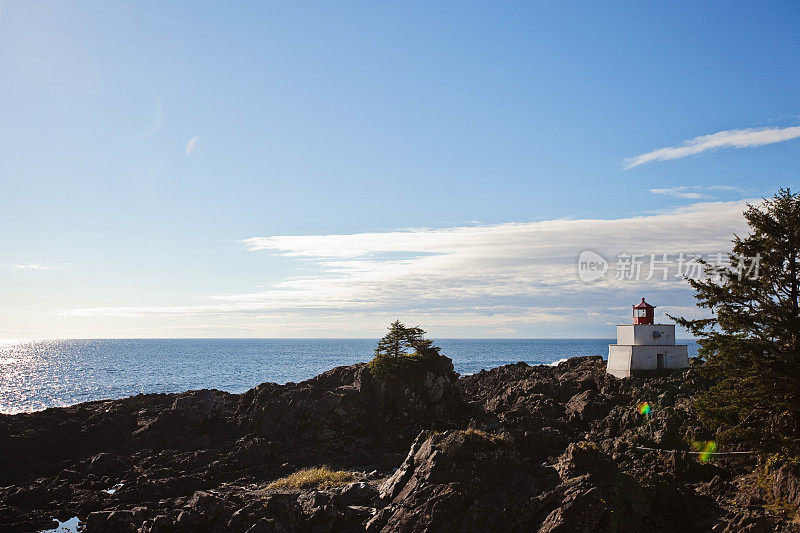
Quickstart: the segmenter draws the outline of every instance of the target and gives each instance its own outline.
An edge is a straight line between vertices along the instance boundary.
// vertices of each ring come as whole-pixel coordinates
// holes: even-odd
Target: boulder
[[[89,463],[89,471],[97,475],[104,476],[117,476],[125,469],[125,465],[116,454],[106,452],[102,452],[92,457]]]
[[[377,490],[370,484],[361,481],[351,483],[342,488],[340,492],[334,497],[334,501],[337,505],[344,506],[350,506],[370,503],[378,494]]]
[[[380,496],[387,504],[368,524],[368,531],[433,531],[456,530],[466,531],[495,530],[499,524],[516,523],[520,528],[529,523],[526,517],[510,510],[516,502],[522,509],[534,490],[541,489],[541,480],[536,480],[517,460],[511,444],[501,437],[477,430],[457,430],[440,433],[426,431],[419,434],[402,465],[382,486]]]

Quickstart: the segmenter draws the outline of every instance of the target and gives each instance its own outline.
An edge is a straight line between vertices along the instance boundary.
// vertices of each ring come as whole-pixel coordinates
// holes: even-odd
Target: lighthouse
[[[633,375],[648,374],[656,371],[688,368],[688,345],[676,345],[675,324],[654,324],[654,306],[649,304],[642,298],[641,302],[633,306],[633,323],[617,325],[617,344],[609,345],[607,372],[619,378],[625,378]]]

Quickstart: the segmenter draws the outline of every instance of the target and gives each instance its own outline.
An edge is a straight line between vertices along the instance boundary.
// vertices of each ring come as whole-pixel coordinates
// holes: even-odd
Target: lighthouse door
[[[657,367],[659,370],[664,369],[664,354],[662,353],[658,353],[657,356]]]

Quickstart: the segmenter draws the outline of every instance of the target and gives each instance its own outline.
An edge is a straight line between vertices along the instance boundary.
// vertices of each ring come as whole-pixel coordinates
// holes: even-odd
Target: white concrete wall
[[[688,368],[689,364],[688,357],[688,347],[684,345],[661,346],[657,345],[610,345],[607,367],[607,372],[620,378],[627,377],[638,371],[658,371],[658,354],[663,354],[663,369],[671,369]]]
[[[607,373],[611,374],[619,378],[625,378],[630,376],[631,354],[631,346],[609,345],[609,351],[607,365]]]
[[[675,345],[675,324],[655,324],[651,325],[635,324],[617,325],[617,345]],[[661,336],[657,338],[652,336],[654,331],[660,332]]]

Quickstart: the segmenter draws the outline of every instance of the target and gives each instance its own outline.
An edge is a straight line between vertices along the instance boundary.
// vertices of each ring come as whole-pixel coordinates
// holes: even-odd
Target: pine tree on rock
[[[406,327],[398,319],[389,326],[389,331],[378,343],[375,353],[375,357],[384,356],[396,356],[416,354],[423,355],[435,355],[439,353],[440,347],[433,347],[433,341],[424,338],[425,331],[418,327]]]
[[[429,375],[442,376],[453,380],[457,377],[450,359],[440,354],[440,348],[433,345],[433,341],[424,338],[425,331],[418,327],[407,327],[398,320],[389,325],[389,331],[378,343],[373,360],[368,363],[368,367],[377,377],[397,379],[419,386]]]

